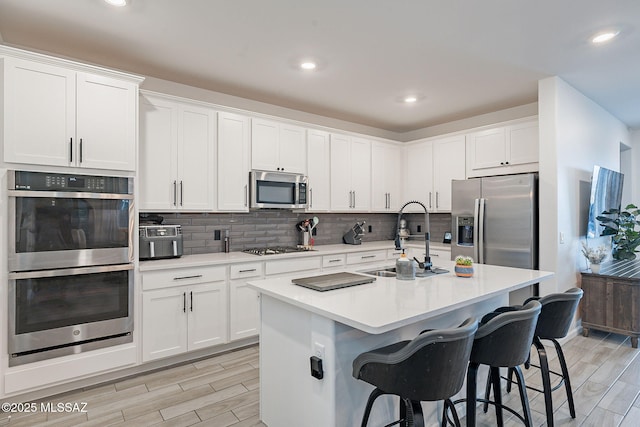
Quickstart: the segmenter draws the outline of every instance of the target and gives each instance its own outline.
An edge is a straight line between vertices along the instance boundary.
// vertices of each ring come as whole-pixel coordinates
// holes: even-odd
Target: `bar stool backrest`
[[[478,329],[470,358],[472,362],[495,367],[513,367],[523,364],[528,358],[537,322],[542,306],[538,301],[531,301],[521,307],[514,307],[511,311],[490,313],[484,316]]]
[[[556,293],[541,297],[538,300],[542,305],[541,313],[538,320],[535,335],[542,339],[553,339],[562,338],[566,336],[573,321],[579,302],[583,295],[583,290],[579,288],[572,288],[563,293]]]
[[[421,334],[394,353],[386,354],[367,353],[367,357],[359,357],[354,364],[353,369],[355,378],[365,379],[386,393],[398,395],[416,401],[434,401],[447,399],[456,394],[462,387],[478,322],[474,319],[467,319],[463,324],[456,328],[432,330]]]

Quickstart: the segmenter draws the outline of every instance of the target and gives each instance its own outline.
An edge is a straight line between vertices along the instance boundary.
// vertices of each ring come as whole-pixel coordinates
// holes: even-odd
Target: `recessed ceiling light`
[[[127,0],[103,0],[107,3],[111,5],[119,7],[126,6],[127,4]]]
[[[619,33],[619,31],[606,31],[608,32],[603,32],[596,35],[591,39],[592,43],[597,44],[601,44],[611,40],[616,37]]]
[[[300,68],[304,69],[305,70],[314,70],[316,67],[316,62],[306,61],[300,64]]]
[[[404,102],[407,103],[414,103],[419,99],[415,96],[407,96],[404,98]]]

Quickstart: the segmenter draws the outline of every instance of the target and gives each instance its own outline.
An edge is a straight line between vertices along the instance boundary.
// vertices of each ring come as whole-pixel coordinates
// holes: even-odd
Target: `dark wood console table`
[[[591,328],[630,336],[633,349],[638,347],[638,339],[640,335],[640,260],[632,261],[611,261],[602,264],[598,275],[587,271],[582,273],[582,287],[584,294],[582,301],[582,317],[583,335],[587,337]]]

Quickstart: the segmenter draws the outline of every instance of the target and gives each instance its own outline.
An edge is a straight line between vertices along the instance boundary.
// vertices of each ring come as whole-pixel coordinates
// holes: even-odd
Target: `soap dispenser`
[[[416,272],[415,265],[414,261],[407,258],[404,248],[402,252],[401,257],[396,260],[396,278],[400,280],[414,280],[416,276]]]

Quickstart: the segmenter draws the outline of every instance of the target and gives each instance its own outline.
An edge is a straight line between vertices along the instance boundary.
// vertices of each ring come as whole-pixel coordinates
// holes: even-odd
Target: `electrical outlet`
[[[370,234],[373,230],[372,229],[372,225],[369,225],[368,227],[368,231]]]
[[[221,231],[219,230],[214,230],[214,240],[221,240]]]
[[[422,231],[422,227],[421,225],[417,225],[417,233],[421,233]]]
[[[315,342],[313,348],[313,355],[319,358],[320,359],[324,359],[325,355],[325,346],[317,342]]]

